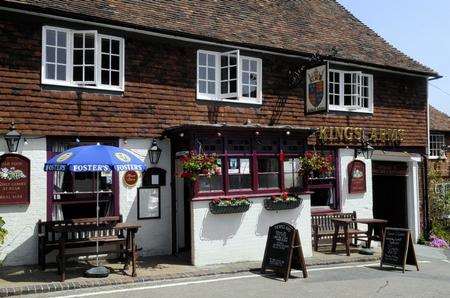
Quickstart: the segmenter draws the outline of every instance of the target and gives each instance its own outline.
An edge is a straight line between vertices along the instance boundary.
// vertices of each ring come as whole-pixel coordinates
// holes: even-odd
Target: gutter
[[[140,29],[119,25],[115,25],[94,21],[83,20],[72,17],[67,17],[46,13],[31,11],[19,8],[14,8],[1,6],[0,11],[3,11],[30,15],[64,21],[107,28],[117,30],[136,33],[156,37],[171,39],[188,42],[228,48],[273,55],[278,56],[303,59],[304,60],[310,60],[313,54],[306,55],[294,54],[289,54],[268,50],[257,49],[249,47],[233,45],[234,44],[228,44],[212,41],[208,41],[192,37],[183,37],[172,34]],[[414,72],[392,70],[380,67],[362,65],[355,63],[340,62],[335,60],[325,60],[332,63],[353,66],[385,72],[420,77],[429,78],[431,77],[436,79],[442,77],[437,74],[416,73]]]

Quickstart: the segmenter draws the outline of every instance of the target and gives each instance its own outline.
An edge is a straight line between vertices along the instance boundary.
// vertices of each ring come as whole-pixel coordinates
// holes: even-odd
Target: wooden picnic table
[[[58,255],[60,260],[59,271],[61,275],[61,281],[65,281],[65,269],[66,257],[71,256],[75,256],[78,254],[67,254],[66,249],[66,242],[68,238],[68,234],[72,233],[75,231],[79,232],[90,231],[93,235],[84,240],[80,241],[87,244],[95,242],[108,243],[120,243],[121,239],[118,235],[123,235],[126,231],[125,243],[125,247],[122,252],[125,256],[126,260],[124,269],[128,269],[130,261],[132,265],[132,277],[136,276],[137,250],[137,246],[135,242],[135,236],[138,230],[141,226],[136,224],[124,223],[117,223],[110,227],[111,230],[117,231],[116,235],[104,236],[101,231],[105,229],[100,226],[97,231],[94,223],[91,222],[90,227],[81,225],[77,226],[65,226],[63,225],[54,227],[54,231],[61,233],[61,237],[59,241],[59,253]]]
[[[356,238],[358,234],[361,234],[361,231],[356,229],[354,230],[349,228],[350,224],[355,223],[359,223],[368,225],[368,229],[366,233],[367,237],[366,243],[366,247],[370,248],[371,241],[376,238],[373,235],[374,226],[379,225],[383,231],[388,220],[368,218],[355,219],[349,218],[332,218],[335,228],[332,243],[332,252],[336,252],[336,246],[337,246],[339,230],[342,228],[344,232],[343,242],[345,246],[347,256],[350,256],[350,236],[355,236]]]

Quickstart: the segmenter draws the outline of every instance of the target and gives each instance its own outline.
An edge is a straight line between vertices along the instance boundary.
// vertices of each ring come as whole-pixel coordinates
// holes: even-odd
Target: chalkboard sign
[[[388,265],[396,267],[402,267],[404,273],[406,264],[417,266],[416,267],[418,271],[419,269],[417,261],[415,254],[413,243],[411,235],[410,230],[406,229],[396,228],[386,228],[384,232],[383,240],[382,255],[380,265],[381,269],[383,265]]]
[[[307,277],[307,273],[298,231],[291,225],[287,223],[279,223],[270,227],[267,239],[264,257],[261,270],[264,274],[267,269],[271,269],[283,275],[285,281],[287,281],[290,274],[291,268],[302,270],[305,278]]]

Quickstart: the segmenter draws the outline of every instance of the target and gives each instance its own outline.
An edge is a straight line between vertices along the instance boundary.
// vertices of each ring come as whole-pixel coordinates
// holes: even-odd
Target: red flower
[[[328,156],[327,154],[326,160],[327,162],[332,163],[333,161],[333,157],[330,153]]]
[[[219,198],[215,198],[212,200],[214,204],[219,204],[221,201],[221,199]]]
[[[313,157],[314,155],[315,154],[311,151],[306,151],[305,153],[305,157],[309,159]]]

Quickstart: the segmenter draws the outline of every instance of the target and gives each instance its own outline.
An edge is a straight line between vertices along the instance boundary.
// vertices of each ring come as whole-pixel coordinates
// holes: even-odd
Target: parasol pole
[[[99,173],[97,170],[96,175],[96,217],[97,233],[96,237],[98,238],[99,216]],[[99,264],[99,244],[98,239],[96,240],[96,265],[98,268]]]

